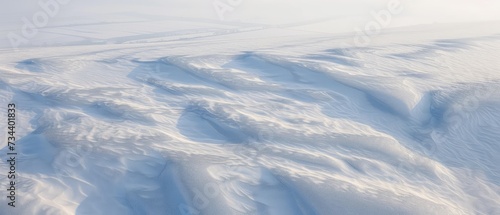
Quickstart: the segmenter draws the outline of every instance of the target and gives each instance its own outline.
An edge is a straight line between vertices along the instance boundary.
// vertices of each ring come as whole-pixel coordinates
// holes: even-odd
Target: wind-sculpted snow
[[[294,41],[274,44],[266,39],[240,40],[245,34],[233,37],[225,35],[170,43],[150,41],[146,43],[20,49],[17,53],[0,52],[0,104],[15,102],[18,110],[18,166],[19,214],[267,214],[271,215],[286,214],[500,214],[500,77],[498,60],[500,37],[495,36],[452,39],[439,37],[378,44],[367,47],[339,47],[332,38],[310,37],[318,43]],[[7,169],[6,146],[2,142],[2,169]],[[0,214],[10,214],[11,209],[1,206]],[[0,171],[0,182],[6,182],[5,171]],[[397,38],[412,34],[399,32]],[[6,199],[1,197],[0,204],[6,205]],[[0,132],[0,139],[6,139],[5,133]],[[0,111],[7,113],[3,104]]]

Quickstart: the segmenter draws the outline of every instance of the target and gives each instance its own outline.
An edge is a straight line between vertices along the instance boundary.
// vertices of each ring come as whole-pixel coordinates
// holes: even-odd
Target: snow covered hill
[[[17,109],[17,205],[16,209],[7,206],[9,199],[0,197],[0,214],[75,214],[79,215],[174,214],[262,214],[270,215],[315,214],[322,215],[351,214],[500,214],[500,71],[500,22],[445,25],[432,25],[391,29],[371,38],[367,46],[353,44],[354,35],[344,34],[333,35],[273,26],[231,26],[214,23],[198,25],[191,21],[168,21],[192,23],[185,28],[138,35],[141,29],[95,39],[105,24],[90,24],[79,28],[82,37],[46,37],[48,46],[0,50],[0,113],[7,113],[7,104],[15,102]],[[7,184],[8,161],[6,142],[7,123],[1,120],[0,183],[3,191]],[[60,26],[58,31],[77,36],[75,26]],[[163,22],[148,22],[147,26],[162,26]],[[110,28],[121,29],[115,22]]]

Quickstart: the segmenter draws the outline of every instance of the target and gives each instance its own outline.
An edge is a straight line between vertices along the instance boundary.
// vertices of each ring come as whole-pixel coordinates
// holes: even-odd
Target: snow
[[[367,47],[355,47],[352,34],[328,34],[278,27],[213,23],[185,19],[179,20],[69,25],[42,32],[38,38],[50,45],[40,47],[28,46],[14,50],[4,46],[0,53],[0,112],[7,113],[6,103],[16,102],[18,116],[18,208],[7,207],[7,198],[0,198],[0,214],[270,214],[500,214],[500,145],[500,79],[498,58],[500,47],[500,22],[426,25],[388,29],[373,38]],[[8,163],[6,141],[1,141],[0,185],[6,188]],[[7,131],[6,123],[0,123],[0,131]],[[7,139],[5,132],[0,132],[0,139]]]

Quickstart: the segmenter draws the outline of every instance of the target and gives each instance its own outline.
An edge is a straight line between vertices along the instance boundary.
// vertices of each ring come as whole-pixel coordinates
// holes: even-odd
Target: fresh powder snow
[[[500,209],[500,21],[475,21],[450,23],[417,23],[410,21],[405,25],[395,16],[411,17],[412,10],[398,11],[398,6],[384,3],[374,8],[374,16],[368,12],[365,21],[344,31],[334,18],[284,24],[277,18],[265,23],[253,18],[246,9],[256,3],[232,1],[208,2],[206,7],[194,7],[202,16],[206,8],[213,18],[151,15],[145,16],[143,5],[126,1],[127,7],[108,16],[99,13],[98,6],[80,8],[88,14],[67,19],[76,6],[86,2],[52,0],[56,8],[31,7],[24,14],[27,19],[1,23],[0,54],[0,214],[4,215],[150,215],[223,215],[240,214],[249,215],[448,214],[472,214],[499,215]],[[337,24],[338,32],[322,30],[326,26]],[[392,17],[397,26],[383,23]],[[485,9],[488,1],[478,1]],[[132,13],[135,4],[140,12]]]

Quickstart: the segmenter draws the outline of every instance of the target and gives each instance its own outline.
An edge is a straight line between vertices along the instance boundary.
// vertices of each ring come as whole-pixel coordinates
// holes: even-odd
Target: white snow
[[[500,22],[426,25],[386,29],[366,47],[355,47],[352,34],[328,34],[278,27],[171,19],[171,20],[96,24],[68,25],[43,30],[32,44],[50,44],[42,47],[24,47],[14,50],[6,47],[0,50],[0,114],[5,115],[8,103],[15,102],[17,107],[18,183],[17,208],[9,208],[5,197],[0,198],[0,214],[118,214],[259,214],[280,215],[305,214],[500,214],[500,75],[499,71]],[[3,197],[7,181],[6,123],[0,123],[0,183]]]

